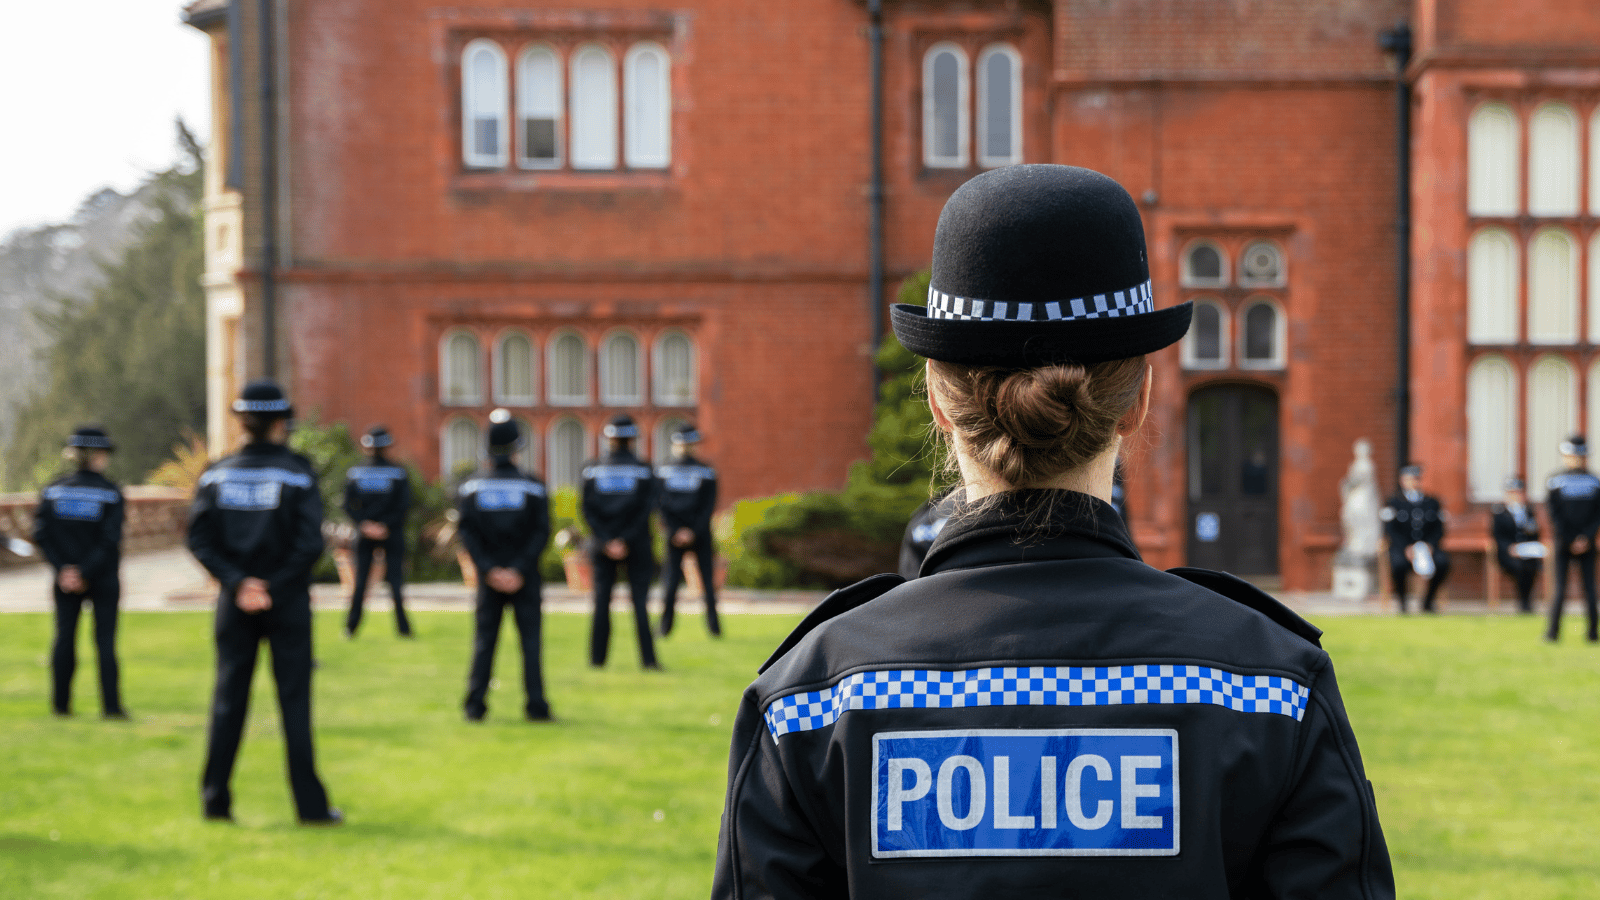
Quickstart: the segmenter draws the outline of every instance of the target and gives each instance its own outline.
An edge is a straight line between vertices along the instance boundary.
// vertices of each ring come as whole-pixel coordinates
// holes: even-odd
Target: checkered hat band
[[[929,287],[927,314],[929,319],[996,321],[1057,321],[1122,317],[1150,313],[1155,311],[1150,281],[1129,289],[1081,298],[1035,303],[993,301],[958,297]]]
[[[288,399],[276,400],[240,400],[234,401],[233,407],[234,411],[239,412],[267,413],[274,412],[286,412],[291,409],[292,405]]]
[[[78,448],[101,449],[110,449],[112,444],[109,438],[91,435],[75,435],[69,437],[67,446]]]
[[[1242,675],[1215,668],[1189,665],[1132,665],[1107,667],[1001,667],[954,671],[928,670],[860,671],[823,690],[786,695],[771,702],[763,715],[775,741],[784,734],[819,729],[833,724],[842,713],[850,710],[947,709],[993,706],[1045,706],[1078,707],[1148,704],[1203,704],[1219,706],[1243,713],[1269,713],[1302,720],[1309,697],[1309,688],[1281,676]]]

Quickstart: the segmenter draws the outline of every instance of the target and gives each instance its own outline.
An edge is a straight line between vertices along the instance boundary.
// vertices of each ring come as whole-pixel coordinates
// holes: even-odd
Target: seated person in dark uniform
[[[1496,556],[1501,569],[1515,582],[1517,592],[1519,612],[1532,613],[1532,591],[1547,549],[1540,542],[1540,524],[1526,501],[1525,484],[1521,478],[1511,477],[1505,484],[1504,502],[1494,505],[1492,512],[1492,532],[1496,545]]]
[[[1419,464],[1410,464],[1400,469],[1399,480],[1400,489],[1380,512],[1388,547],[1389,564],[1394,595],[1400,612],[1407,613],[1406,594],[1408,576],[1414,572],[1428,580],[1422,608],[1427,613],[1436,613],[1436,595],[1450,573],[1450,558],[1441,548],[1447,516],[1437,498],[1421,492],[1423,469]]]

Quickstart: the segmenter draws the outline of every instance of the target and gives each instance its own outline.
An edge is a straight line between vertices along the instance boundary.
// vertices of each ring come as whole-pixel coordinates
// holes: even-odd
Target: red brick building
[[[1557,436],[1586,426],[1600,408],[1600,237],[1600,11],[1582,0],[1534,0],[1511,21],[1489,0],[1352,0],[1265,4],[1233,0],[792,0],[784,2],[614,0],[602,8],[493,0],[458,7],[417,0],[278,0],[267,4],[198,0],[185,15],[214,38],[216,111],[207,206],[214,447],[225,439],[224,401],[240,379],[266,371],[264,323],[271,312],[274,366],[302,406],[357,428],[382,420],[426,472],[472,461],[490,409],[511,407],[536,435],[527,460],[556,484],[571,480],[607,417],[625,410],[641,421],[652,455],[672,422],[695,419],[724,477],[724,499],[841,485],[871,423],[871,349],[885,302],[902,277],[926,266],[938,210],[957,185],[985,168],[1019,162],[1068,162],[1112,174],[1142,202],[1158,302],[1199,301],[1192,338],[1154,358],[1158,382],[1149,443],[1130,459],[1131,519],[1148,560],[1164,567],[1189,562],[1281,577],[1288,589],[1326,587],[1339,532],[1339,485],[1356,439],[1369,438],[1386,481],[1399,451],[1400,348],[1409,350],[1410,446],[1467,539],[1486,530],[1485,506],[1506,474],[1546,475]],[[1411,111],[1409,340],[1401,339],[1396,56],[1380,48],[1380,34],[1405,23],[1415,36],[1404,78]]]

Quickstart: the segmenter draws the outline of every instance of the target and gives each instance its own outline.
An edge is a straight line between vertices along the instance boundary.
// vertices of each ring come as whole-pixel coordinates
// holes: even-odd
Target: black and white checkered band
[[[106,437],[87,435],[73,435],[68,439],[67,446],[79,448],[100,449],[108,449],[112,448],[112,442]]]
[[[242,413],[249,412],[260,413],[287,412],[293,407],[288,399],[272,400],[246,400],[240,399],[233,402],[233,411]]]
[[[930,319],[996,321],[1053,321],[1121,317],[1150,313],[1155,311],[1150,281],[1126,290],[1080,298],[1036,303],[993,301],[957,297],[930,287],[926,314]]]

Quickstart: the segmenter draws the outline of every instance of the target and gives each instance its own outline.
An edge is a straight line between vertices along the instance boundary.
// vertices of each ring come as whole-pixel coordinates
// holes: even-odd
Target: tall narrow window
[[[662,406],[690,406],[696,402],[696,381],[697,377],[694,345],[688,336],[680,331],[666,331],[658,340],[655,348],[653,372],[654,398],[656,404]]]
[[[1468,264],[1468,338],[1471,343],[1486,344],[1515,343],[1518,335],[1518,304],[1517,293],[1518,271],[1517,246],[1505,230],[1494,228],[1481,231],[1474,235],[1469,245]]]
[[[642,376],[639,341],[630,333],[619,331],[606,338],[603,344],[600,359],[601,400],[604,405],[620,406],[633,406],[643,402]]]
[[[496,346],[494,384],[496,402],[509,405],[532,405],[536,399],[534,384],[535,363],[532,342],[526,335],[518,331],[509,331],[501,336]]]
[[[1517,374],[1505,357],[1490,355],[1477,359],[1469,369],[1467,398],[1469,490],[1472,501],[1485,502],[1500,499],[1504,479],[1517,473]]]
[[[653,461],[658,464],[664,463],[670,459],[672,448],[671,438],[683,425],[687,424],[686,420],[675,416],[667,416],[660,420],[653,431]]]
[[[525,50],[519,59],[517,88],[519,163],[523,168],[555,168],[561,165],[562,89],[562,69],[556,53],[548,46],[536,45]]]
[[[469,332],[455,331],[447,334],[441,344],[440,377],[441,402],[450,405],[476,405],[483,402],[481,349],[477,338]]]
[[[578,169],[615,169],[618,161],[618,103],[615,64],[611,53],[596,45],[584,45],[572,56],[571,143],[572,166]]]
[[[923,129],[924,163],[931,168],[962,168],[968,165],[969,147],[967,56],[960,47],[951,43],[939,43],[930,48],[924,58],[923,75]]]
[[[1228,276],[1224,255],[1217,246],[1209,242],[1197,241],[1189,246],[1183,254],[1180,278],[1182,285],[1189,287],[1218,287],[1227,284]]]
[[[1578,330],[1578,276],[1574,241],[1564,229],[1547,228],[1538,232],[1533,239],[1529,255],[1527,336],[1530,343],[1557,344],[1576,342]]]
[[[575,487],[580,484],[582,467],[586,454],[587,435],[582,424],[574,418],[563,418],[552,424],[549,432],[546,480],[551,488]]]
[[[1597,108],[1591,116],[1589,124],[1589,153],[1588,162],[1589,210],[1591,215],[1600,215],[1600,108]]]
[[[1528,205],[1530,214],[1537,216],[1575,216],[1579,209],[1579,138],[1577,117],[1569,106],[1559,103],[1548,103],[1540,106],[1531,118],[1529,132]]]
[[[1561,468],[1559,444],[1577,430],[1577,411],[1575,375],[1571,366],[1564,358],[1552,355],[1540,358],[1529,371],[1526,398],[1528,413],[1526,436],[1526,476],[1530,498],[1541,502],[1545,496],[1545,480]]]
[[[1240,357],[1241,366],[1252,368],[1280,368],[1284,365],[1283,342],[1283,330],[1284,320],[1273,301],[1261,299],[1246,305],[1241,316]]]
[[[467,167],[500,167],[506,163],[507,76],[505,55],[492,40],[480,39],[469,43],[463,51],[462,62],[463,158]]]
[[[453,481],[473,472],[477,467],[482,449],[480,428],[475,421],[464,417],[456,417],[447,423],[441,436],[441,478],[447,481]]]
[[[1590,343],[1600,343],[1600,231],[1596,231],[1592,236],[1589,244],[1587,258],[1588,280],[1588,334]],[[1595,428],[1600,438],[1600,420],[1591,419],[1591,427]],[[1596,171],[1592,178],[1600,181],[1600,171]]]
[[[517,424],[522,435],[523,443],[516,453],[515,464],[525,472],[538,476],[538,452],[540,444],[537,433],[530,421],[519,416],[514,420]]]
[[[987,168],[1020,163],[1022,159],[1021,72],[1020,55],[1008,44],[995,44],[984,49],[979,57],[977,73],[978,90],[979,150],[979,164]]]
[[[625,128],[625,162],[631,168],[666,168],[670,161],[670,110],[671,106],[669,57],[661,46],[647,42],[634,45],[625,58],[626,123]]]
[[[1473,113],[1469,123],[1468,146],[1468,212],[1476,216],[1512,216],[1518,213],[1519,142],[1517,118],[1510,107],[1501,103],[1489,103],[1481,106]]]
[[[548,368],[549,402],[553,405],[584,405],[589,402],[588,347],[582,337],[573,332],[562,332],[550,342],[547,356]]]
[[[1227,314],[1219,302],[1204,298],[1194,300],[1193,322],[1185,337],[1182,346],[1182,360],[1185,367],[1192,368],[1209,369],[1226,368],[1228,364]]]

